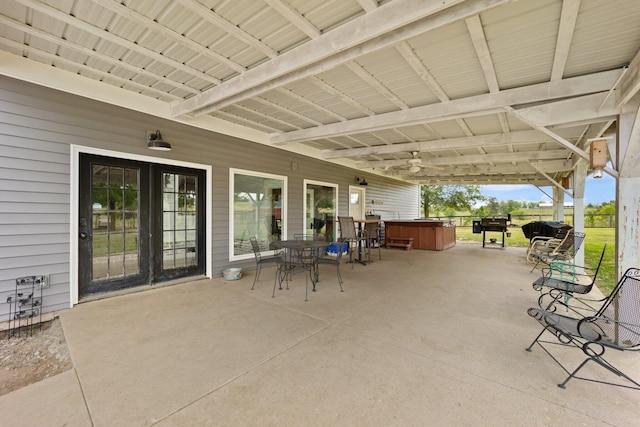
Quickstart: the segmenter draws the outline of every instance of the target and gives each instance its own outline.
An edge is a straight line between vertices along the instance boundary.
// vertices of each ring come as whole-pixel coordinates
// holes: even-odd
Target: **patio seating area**
[[[0,397],[0,411],[4,425],[130,426],[269,425],[396,426],[419,425],[537,425],[630,426],[640,419],[640,392],[581,381],[570,382],[564,390],[556,386],[564,372],[541,351],[524,351],[540,328],[526,312],[537,305],[539,294],[531,286],[541,273],[531,273],[523,247],[490,252],[475,244],[459,244],[445,251],[382,249],[382,261],[342,269],[344,293],[339,291],[333,266],[321,266],[317,290],[305,301],[305,279],[300,274],[272,299],[274,267],[265,267],[253,291],[254,271],[246,271],[241,280],[226,281],[222,278],[185,283],[81,304],[60,315],[74,366],[72,370]],[[632,377],[640,377],[640,356],[611,350],[610,360]],[[610,372],[587,364],[581,374],[606,379]],[[580,363],[580,353],[569,351],[557,357]]]

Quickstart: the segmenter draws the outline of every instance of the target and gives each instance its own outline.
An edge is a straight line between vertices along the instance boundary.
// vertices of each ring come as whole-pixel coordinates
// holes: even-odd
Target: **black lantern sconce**
[[[365,181],[367,180],[363,177],[360,177],[356,176],[355,179],[356,183],[357,183],[362,186],[366,186],[369,184]]]
[[[169,151],[172,149],[171,145],[163,140],[160,131],[156,130],[157,131],[147,131],[147,145],[149,149],[161,151]]]

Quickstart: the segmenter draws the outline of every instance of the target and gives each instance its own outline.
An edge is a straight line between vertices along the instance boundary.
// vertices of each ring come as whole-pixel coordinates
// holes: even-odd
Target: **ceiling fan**
[[[408,169],[407,167],[407,169],[411,174],[415,174],[419,172],[420,172],[422,165],[422,161],[423,160],[418,157],[417,158],[418,152],[414,151],[412,153],[411,151],[412,158],[407,160]]]
[[[438,170],[444,169],[438,166],[430,165],[423,165],[422,158],[418,157],[419,151],[410,151],[411,158],[406,160],[406,165],[401,165],[399,167],[408,171],[411,175],[415,175],[419,173],[423,168],[428,168]]]

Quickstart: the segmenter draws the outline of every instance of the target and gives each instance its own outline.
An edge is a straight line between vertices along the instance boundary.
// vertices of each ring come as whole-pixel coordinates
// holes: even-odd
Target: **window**
[[[324,236],[325,240],[330,242],[336,240],[336,229],[334,225],[336,214],[338,186],[334,184],[305,180],[305,234],[319,235]]]
[[[271,242],[282,239],[282,235],[286,235],[285,227],[286,221],[286,177],[234,169],[230,169],[230,260],[239,260],[253,257],[253,253],[249,239],[255,235],[262,250],[268,250]]]

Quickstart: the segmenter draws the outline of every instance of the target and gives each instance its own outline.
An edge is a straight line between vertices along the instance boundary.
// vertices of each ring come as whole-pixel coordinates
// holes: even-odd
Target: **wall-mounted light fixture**
[[[595,139],[591,141],[590,150],[590,167],[593,172],[593,178],[603,178],[603,169],[607,163],[607,138],[601,138],[599,139]]]
[[[160,131],[156,130],[157,131],[147,131],[147,140],[148,148],[151,149],[161,151],[169,151],[172,149],[171,145],[163,140]]]
[[[355,179],[356,183],[357,183],[362,186],[367,186],[368,184],[365,179],[364,177],[360,177],[356,176]]]

